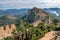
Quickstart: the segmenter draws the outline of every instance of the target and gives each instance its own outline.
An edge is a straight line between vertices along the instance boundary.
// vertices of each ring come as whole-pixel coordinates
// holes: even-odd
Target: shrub
[[[8,38],[4,38],[4,40],[15,40],[11,37],[6,37]]]

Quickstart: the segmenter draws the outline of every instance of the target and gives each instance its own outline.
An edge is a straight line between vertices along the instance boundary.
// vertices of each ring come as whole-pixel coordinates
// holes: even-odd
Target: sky
[[[26,8],[31,8],[35,7],[42,8],[52,8],[56,7],[60,8],[60,1],[58,0],[0,0],[0,9],[13,9]]]

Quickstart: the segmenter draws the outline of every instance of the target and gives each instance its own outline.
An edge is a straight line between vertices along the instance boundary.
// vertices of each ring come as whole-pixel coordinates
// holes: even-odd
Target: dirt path
[[[55,37],[54,34],[56,32],[53,31],[51,31],[47,33],[46,32],[45,36],[37,40],[51,40]]]

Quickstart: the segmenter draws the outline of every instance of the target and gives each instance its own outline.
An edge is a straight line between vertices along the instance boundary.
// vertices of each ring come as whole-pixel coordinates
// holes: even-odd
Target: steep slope
[[[28,21],[31,23],[35,22],[39,20],[41,20],[45,18],[49,19],[49,14],[47,13],[41,9],[34,7],[34,8],[28,11]]]
[[[37,40],[54,40],[55,36],[54,33],[55,35],[55,31],[51,31],[47,33],[44,35],[45,36]]]

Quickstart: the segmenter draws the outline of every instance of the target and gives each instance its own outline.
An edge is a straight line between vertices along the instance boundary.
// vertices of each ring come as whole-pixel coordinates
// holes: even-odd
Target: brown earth
[[[46,32],[45,36],[37,40],[53,40],[54,37],[55,39],[55,34],[54,36],[55,32],[53,31],[51,31],[47,33]]]

